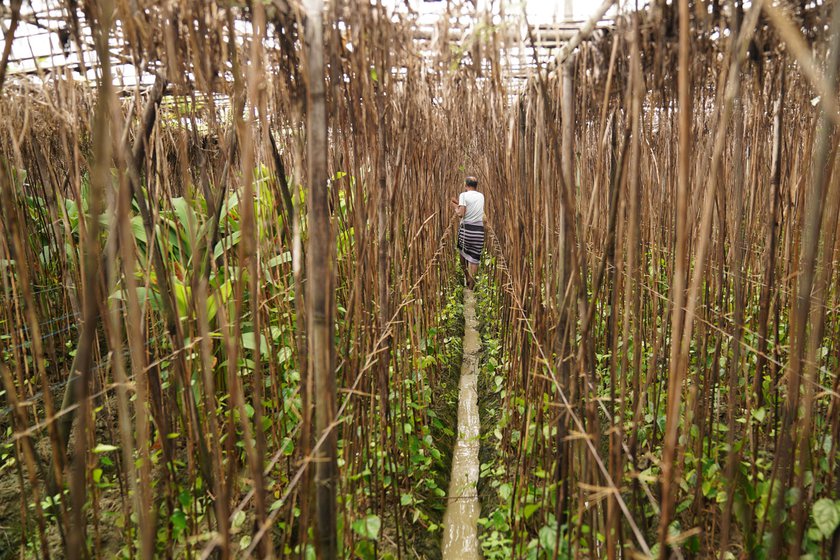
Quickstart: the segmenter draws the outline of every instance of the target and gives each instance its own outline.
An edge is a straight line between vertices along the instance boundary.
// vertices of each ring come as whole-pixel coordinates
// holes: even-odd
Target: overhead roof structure
[[[393,16],[411,23],[417,52],[422,56],[429,57],[443,49],[468,60],[470,54],[491,29],[501,41],[493,45],[505,52],[504,81],[515,90],[535,69],[538,60],[540,65],[549,63],[572,38],[586,25],[602,29],[611,27],[615,9],[606,14],[602,4],[579,0],[565,0],[565,2],[528,2],[523,6],[480,2],[475,6],[449,2],[409,2],[393,4]],[[30,0],[21,4],[16,20],[15,6],[0,5],[0,34],[4,47],[11,30],[14,34],[6,69],[6,80],[37,86],[56,74],[82,82],[95,83],[98,67],[94,39],[84,10],[78,6],[74,13],[68,13],[65,3],[54,0]],[[110,40],[111,65],[116,87],[126,90],[151,86],[157,61],[130,60],[122,27],[118,21]],[[251,24],[243,5],[241,16],[235,22],[240,42],[251,34]],[[282,2],[286,8],[293,11],[293,5]]]

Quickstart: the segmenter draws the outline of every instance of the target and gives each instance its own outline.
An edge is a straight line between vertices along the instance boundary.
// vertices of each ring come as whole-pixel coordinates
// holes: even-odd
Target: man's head
[[[472,189],[477,189],[478,185],[478,181],[476,177],[474,176],[467,176],[465,180],[465,184],[467,188]]]

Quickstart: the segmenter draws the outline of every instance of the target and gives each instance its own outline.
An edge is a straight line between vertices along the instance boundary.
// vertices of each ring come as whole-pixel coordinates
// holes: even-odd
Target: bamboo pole
[[[334,304],[334,293],[329,290],[333,255],[328,204],[327,139],[327,117],[324,79],[323,4],[322,0],[306,0],[305,37],[307,101],[307,118],[308,206],[309,242],[307,265],[308,326],[309,332],[308,359],[310,375],[313,379],[315,411],[315,435],[326,434],[326,442],[312,455],[315,467],[316,511],[316,551],[319,559],[330,560],[337,556],[336,481],[336,436],[332,426],[335,417],[336,383],[333,365],[333,326],[328,320]]]
[[[688,206],[690,186],[690,165],[692,113],[689,40],[690,29],[688,0],[680,0],[679,5],[678,99],[679,113],[679,155],[675,221],[676,229],[675,261],[671,292],[672,303],[670,328],[671,342],[669,363],[668,390],[665,436],[663,443],[661,514],[658,527],[659,555],[660,560],[668,559],[668,532],[674,506],[674,464],[678,434],[682,384],[682,372],[679,365],[679,349],[683,327],[685,292],[687,277]]]

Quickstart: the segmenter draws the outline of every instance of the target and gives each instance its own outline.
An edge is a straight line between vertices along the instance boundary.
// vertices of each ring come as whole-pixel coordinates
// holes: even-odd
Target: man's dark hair
[[[465,180],[465,184],[470,187],[475,188],[477,188],[478,184],[478,181],[476,177],[472,176],[468,176]]]

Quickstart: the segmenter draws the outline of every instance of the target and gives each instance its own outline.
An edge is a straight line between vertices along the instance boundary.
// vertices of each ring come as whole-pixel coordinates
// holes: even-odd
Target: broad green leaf
[[[268,261],[267,265],[272,268],[292,261],[292,256],[290,251],[286,251],[282,253],[273,257]]]
[[[288,456],[292,455],[295,447],[294,442],[291,438],[287,437],[282,440],[281,449],[284,455]]]
[[[189,313],[189,303],[191,291],[190,287],[181,282],[176,277],[172,276],[172,289],[175,296],[179,317],[183,319],[187,317]]]
[[[822,498],[814,503],[812,512],[814,519],[816,525],[825,536],[830,536],[840,523],[840,512],[835,502],[828,498]]]
[[[136,242],[140,243],[147,244],[147,237],[145,228],[142,219],[142,217],[138,215],[131,218],[130,220],[131,230]]]
[[[181,197],[171,198],[171,203],[176,217],[187,234],[186,240],[191,240],[194,238],[197,231],[197,220],[194,212],[185,198]]]
[[[361,541],[356,544],[354,552],[355,557],[364,560],[375,560],[376,556],[375,554],[375,550],[371,542],[367,541]]]
[[[540,509],[541,504],[527,504],[524,509],[523,513],[525,520],[530,519],[536,511]]]
[[[214,250],[214,259],[220,258],[225,251],[229,251],[233,247],[238,244],[241,236],[241,231],[235,231],[230,235],[225,237],[225,238],[218,242]]]
[[[823,540],[824,536],[819,528],[812,527],[807,530],[806,534],[808,539],[814,542],[819,542]]]
[[[539,530],[539,542],[541,547],[545,550],[553,553],[556,547],[557,533],[557,528],[546,525]]]
[[[378,539],[379,532],[381,527],[381,519],[376,515],[367,515],[365,518],[353,521],[352,528],[356,533],[365,538],[374,540]]]
[[[238,207],[239,201],[238,193],[233,192],[223,204],[220,212],[219,219],[219,224],[223,224],[228,215]]]
[[[179,533],[186,529],[187,523],[186,517],[184,513],[180,510],[175,510],[170,518],[173,526]]]
[[[292,350],[288,347],[283,347],[278,349],[277,356],[278,363],[282,364],[290,360],[292,356]]]
[[[212,321],[215,317],[218,311],[217,298],[223,305],[227,303],[232,293],[232,285],[230,279],[229,279],[222,283],[219,287],[214,295],[210,295],[207,299],[207,320]]]
[[[74,200],[70,199],[64,199],[65,209],[71,226],[71,230],[75,231],[78,225],[79,220],[79,216],[78,205]]]
[[[252,331],[242,333],[242,347],[249,350],[256,351],[257,347],[255,334]],[[268,345],[264,335],[260,334],[260,354],[266,355],[268,351]]]

